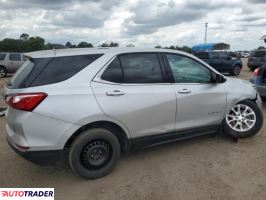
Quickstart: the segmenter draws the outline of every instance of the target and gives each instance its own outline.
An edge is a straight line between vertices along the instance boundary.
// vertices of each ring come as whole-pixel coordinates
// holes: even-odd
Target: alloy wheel
[[[250,130],[255,125],[256,121],[256,115],[254,111],[248,106],[243,104],[238,104],[234,106],[227,115],[226,117],[226,121],[229,127],[236,131],[240,132],[244,132]]]
[[[5,77],[6,73],[5,69],[1,68],[0,69],[0,78],[1,78]]]

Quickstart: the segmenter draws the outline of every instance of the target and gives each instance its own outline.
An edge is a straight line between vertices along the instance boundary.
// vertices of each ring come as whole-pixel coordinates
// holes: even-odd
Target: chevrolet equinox
[[[110,173],[118,161],[121,154],[132,150],[156,145],[164,143],[222,131],[236,138],[243,138],[255,135],[263,125],[263,118],[261,110],[261,100],[256,91],[248,81],[225,77],[207,64],[192,55],[183,52],[163,49],[113,48],[85,48],[83,49],[65,49],[34,52],[26,54],[27,60],[6,85],[3,92],[4,97],[9,107],[6,114],[6,134],[8,143],[17,153],[27,159],[41,164],[67,158],[70,165],[74,172],[83,177],[90,179],[102,177]]]

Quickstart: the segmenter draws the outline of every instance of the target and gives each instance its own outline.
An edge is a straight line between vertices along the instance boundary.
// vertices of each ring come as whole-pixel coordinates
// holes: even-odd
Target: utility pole
[[[205,26],[205,31],[204,42],[206,45],[207,41],[207,35],[208,23],[206,21]]]

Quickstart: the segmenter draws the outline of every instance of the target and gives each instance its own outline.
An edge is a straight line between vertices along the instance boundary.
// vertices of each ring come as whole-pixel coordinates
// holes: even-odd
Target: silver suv
[[[160,49],[114,48],[104,49],[100,48],[90,49],[72,49],[41,51],[27,54],[29,58],[7,84],[4,90],[4,97],[9,106],[6,116],[7,123],[6,127],[7,141],[16,152],[29,160],[40,163],[67,158],[73,171],[83,177],[91,179],[101,177],[110,173],[119,159],[121,153],[125,153],[131,150],[148,147],[167,142],[190,138],[196,136],[215,133],[222,130],[226,133],[238,138],[250,137],[257,133],[263,125],[263,118],[261,110],[261,100],[256,91],[248,81],[225,77],[205,63],[192,55],[177,51]]]
[[[10,73],[14,73],[22,66],[26,59],[26,57],[24,57],[22,53],[6,53],[0,52],[0,78],[2,78],[6,76],[6,75]]]

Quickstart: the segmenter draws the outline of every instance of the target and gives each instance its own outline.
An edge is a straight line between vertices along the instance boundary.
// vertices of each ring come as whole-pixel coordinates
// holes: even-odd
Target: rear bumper
[[[67,150],[55,150],[37,151],[22,151],[15,147],[15,146],[7,135],[7,142],[12,149],[19,155],[25,159],[36,164],[43,165],[51,164],[66,160],[67,155]]]
[[[50,117],[44,116],[37,113],[31,112],[22,111],[10,108],[8,108],[6,115],[6,134],[10,139],[13,144],[17,144],[25,147],[29,147],[29,151],[42,151],[59,150],[63,150],[65,145],[69,138],[74,132],[80,128],[80,125],[77,125]]]

